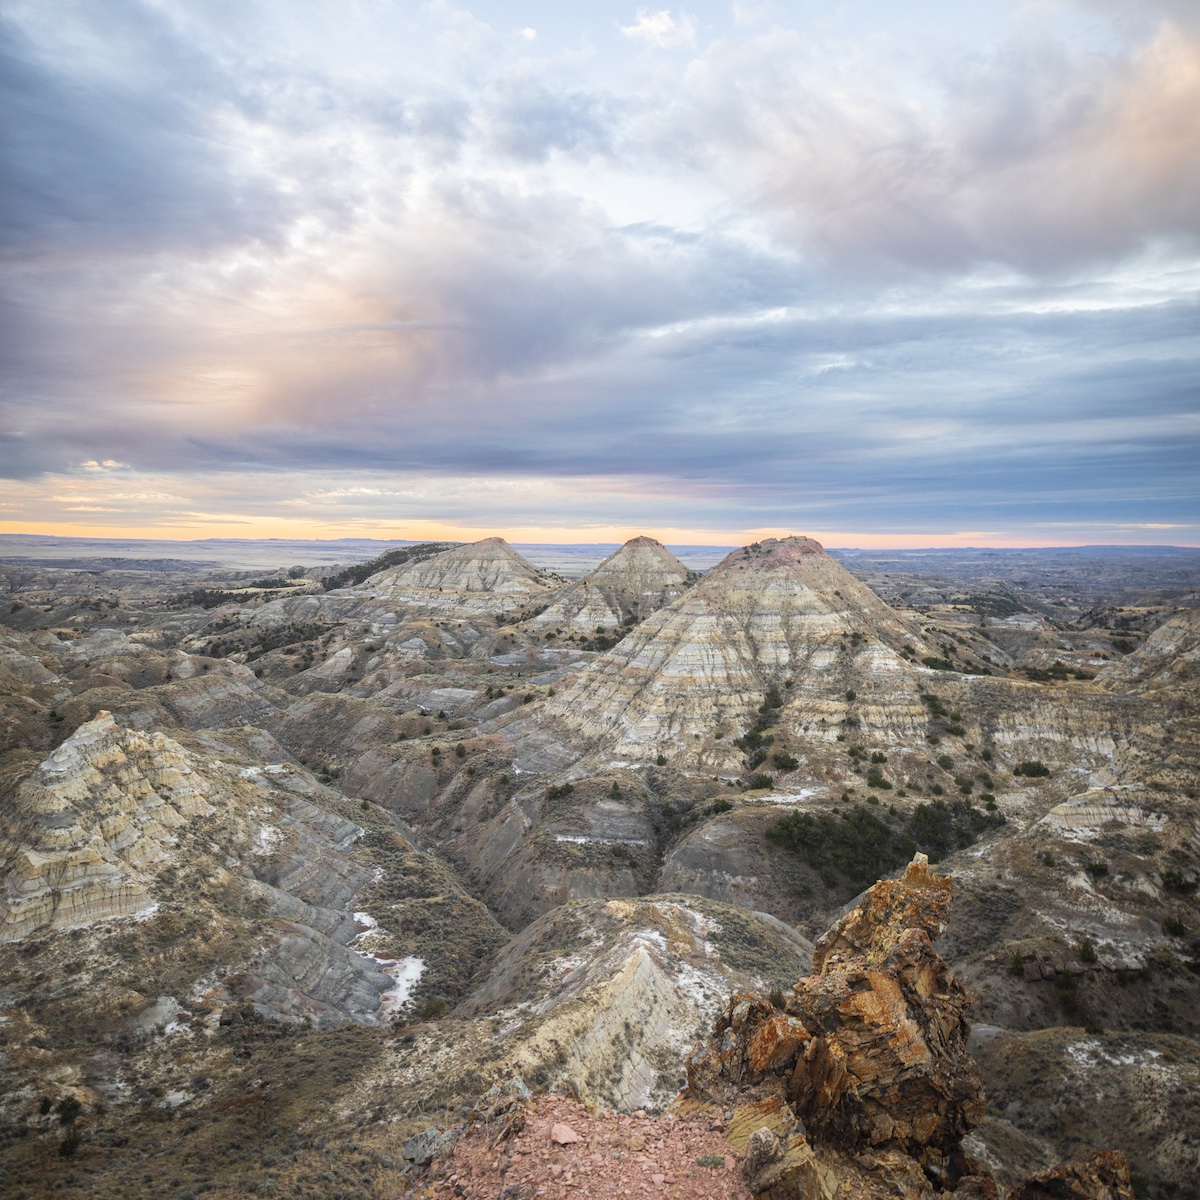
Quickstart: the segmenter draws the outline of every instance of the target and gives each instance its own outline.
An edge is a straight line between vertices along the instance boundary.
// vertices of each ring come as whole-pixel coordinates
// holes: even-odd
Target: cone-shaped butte
[[[501,538],[495,537],[460,546],[429,558],[407,563],[372,576],[363,586],[411,615],[422,613],[465,617],[489,613],[514,613],[539,600],[561,585],[561,580],[524,559]]]
[[[900,654],[907,643],[923,653],[921,634],[809,538],[772,539],[734,551],[687,593],[643,622],[543,709],[543,718],[569,740],[591,739],[594,750],[615,761],[645,761],[663,753],[673,765],[739,771],[742,757],[732,743],[753,724],[766,697],[776,700],[785,720],[832,739],[847,710],[847,692],[853,689],[863,704],[890,708],[902,736],[915,737],[922,718],[915,675]]]
[[[696,577],[655,538],[640,536],[628,541],[587,575],[569,586],[559,599],[529,623],[535,627],[553,627],[591,634],[599,629],[612,630],[627,622],[638,622],[683,594]]]

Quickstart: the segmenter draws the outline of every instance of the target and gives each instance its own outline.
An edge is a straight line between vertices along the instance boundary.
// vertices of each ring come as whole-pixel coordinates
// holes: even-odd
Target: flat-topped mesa
[[[916,675],[903,656],[927,653],[920,633],[808,537],[765,540],[734,552],[681,596],[643,622],[542,709],[542,719],[561,725],[560,737],[591,740],[597,752],[616,761],[646,761],[662,753],[673,765],[728,773],[741,770],[744,758],[734,742],[757,722],[767,696],[784,726],[808,726],[832,739],[848,711],[848,692],[880,712],[901,738],[916,738],[923,720]]]
[[[817,944],[812,975],[796,982],[784,1006],[752,993],[734,994],[716,1024],[712,1040],[695,1050],[687,1063],[688,1085],[679,1102],[685,1108],[714,1106],[731,1112],[726,1135],[743,1156],[743,1174],[752,1193],[767,1200],[798,1200],[839,1195],[892,1196],[925,1200],[944,1194],[995,1198],[1000,1194],[989,1171],[962,1151],[962,1140],[985,1116],[986,1106],[979,1070],[968,1050],[970,997],[931,943],[947,917],[952,881],[929,870],[926,856],[918,854],[900,879],[881,881]],[[1045,1176],[1082,1182],[1078,1190],[1038,1191],[1031,1180],[1019,1196],[1070,1195],[1085,1200],[1128,1198],[1128,1166],[1122,1155],[1105,1152],[1087,1163],[1075,1163]]]
[[[501,538],[491,537],[381,572],[365,581],[364,587],[389,602],[404,607],[412,614],[421,612],[467,616],[486,613],[511,613],[531,604],[561,585],[561,580],[526,560]]]
[[[694,582],[695,576],[655,538],[640,536],[629,540],[587,575],[571,584],[551,606],[530,621],[530,625],[540,628],[552,627],[590,634],[600,629],[610,630],[642,619],[679,597]]]

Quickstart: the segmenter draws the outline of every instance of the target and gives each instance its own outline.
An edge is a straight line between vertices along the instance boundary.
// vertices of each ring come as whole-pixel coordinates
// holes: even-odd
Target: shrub
[[[959,801],[952,805],[939,801],[918,805],[905,824],[895,828],[862,806],[835,814],[788,813],[767,829],[766,836],[770,841],[803,857],[821,876],[826,885],[833,888],[843,878],[858,891],[910,860],[916,849],[926,852],[934,862],[950,851],[972,843],[982,830],[1005,823],[1003,816],[990,817]]]
[[[421,1019],[425,1021],[437,1019],[450,1011],[450,1003],[443,998],[432,998],[425,1001],[421,1009]]]
[[[1184,936],[1188,931],[1182,920],[1177,917],[1171,916],[1165,919],[1162,924],[1163,933],[1169,936],[1178,937]]]
[[[55,1108],[60,1124],[64,1126],[72,1124],[82,1112],[82,1104],[78,1099],[72,1096],[68,1096],[59,1101]]]
[[[944,755],[939,756],[936,761],[938,766],[945,771],[950,771],[953,767],[953,759],[948,755],[942,754]]]
[[[891,791],[893,784],[886,779],[878,767],[871,767],[868,772],[867,777],[867,783],[868,787]]]
[[[1109,868],[1107,864],[1103,862],[1097,861],[1086,863],[1085,869],[1089,875],[1097,879],[1105,877],[1109,874]]]
[[[774,782],[772,776],[766,773],[756,773],[747,778],[747,788],[751,790],[772,788]]]
[[[954,665],[948,658],[933,656],[924,656],[921,661],[924,665],[932,669],[940,671],[954,671],[958,669]]]
[[[1058,975],[1054,982],[1060,993],[1064,1014],[1069,1020],[1074,1021],[1080,1016],[1080,1010],[1075,977],[1069,973],[1063,973]]]
[[[731,811],[734,807],[731,801],[724,798],[716,798],[708,807],[706,812],[710,815],[719,815]]]
[[[1057,865],[1057,861],[1051,851],[1045,851],[1039,856],[1044,864],[1049,867],[1053,867]]]
[[[784,1009],[786,1003],[784,994],[781,988],[775,987],[770,992],[768,998],[773,1007],[777,1009]]]
[[[969,778],[961,776],[956,776],[954,781],[959,791],[965,795],[969,795],[973,789],[973,781]]]
[[[465,745],[461,742],[455,745],[455,755],[460,758],[465,757],[466,751]]]
[[[42,1096],[39,1102],[39,1113],[42,1115],[47,1115],[51,1110],[53,1106],[52,1100],[47,1096]]]
[[[555,799],[567,796],[574,791],[573,785],[568,782],[561,785],[552,786],[548,789],[546,794],[548,799]]]
[[[878,764],[887,762],[887,756],[881,752],[877,751],[871,754],[870,761]]]
[[[1032,778],[1046,777],[1050,775],[1050,771],[1042,762],[1034,760],[1020,763],[1014,770],[1014,776]]]
[[[792,812],[778,819],[766,832],[768,840],[797,854],[816,870],[828,887],[835,887],[840,878],[845,878],[856,891],[864,888],[909,859],[916,848],[911,839],[896,836],[885,822],[864,808],[856,807],[839,815]]]
[[[668,763],[665,754],[659,753],[656,758],[656,765],[660,766],[664,766]]]
[[[941,785],[935,784],[930,787],[931,794],[938,796],[944,795],[944,789]]]
[[[1091,939],[1085,937],[1081,942],[1079,946],[1079,958],[1085,963],[1090,964],[1094,964],[1098,961],[1098,957],[1096,949]]]
[[[58,1151],[59,1155],[64,1158],[73,1157],[82,1142],[82,1135],[77,1128],[72,1127],[63,1139],[59,1146]]]
[[[783,771],[792,771],[798,768],[799,764],[799,760],[793,756],[784,752],[777,752],[772,757],[772,762],[776,769]]]
[[[1200,881],[1186,878],[1181,871],[1174,869],[1169,869],[1162,874],[1163,887],[1167,891],[1182,894],[1189,894],[1196,891]]]
[[[1023,977],[1024,973],[1024,961],[1022,955],[1018,952],[1014,952],[1010,960],[1009,967],[1009,973],[1015,976]]]
[[[323,589],[329,590],[357,584],[374,574],[406,562],[420,560],[453,548],[457,543],[432,543],[394,549],[386,552],[370,561],[352,566],[326,577],[322,582]]]
[[[846,700],[849,702],[854,702],[856,699],[856,692],[853,690],[848,690],[846,693]]]
[[[948,726],[947,732],[953,736],[961,737],[966,733],[964,728],[961,724],[955,723]]]
[[[981,751],[980,757],[985,761],[989,763],[993,761],[994,756],[992,751],[989,749],[985,749]]]

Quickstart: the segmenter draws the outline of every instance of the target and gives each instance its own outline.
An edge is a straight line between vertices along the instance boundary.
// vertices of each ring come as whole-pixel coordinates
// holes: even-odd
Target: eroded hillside
[[[605,1109],[661,1111],[680,1091],[687,1058],[734,990],[786,991],[810,970],[812,943],[855,895],[923,851],[953,875],[956,899],[937,947],[971,991],[983,1088],[1004,1098],[986,1142],[998,1173],[1109,1147],[1129,1152],[1143,1195],[1182,1196],[1200,1170],[1200,1144],[1190,1135],[1150,1138],[1192,1109],[1200,1060],[1200,835],[1195,613],[1141,590],[1138,623],[1094,615],[1068,629],[1036,597],[1015,612],[963,610],[953,594],[894,607],[808,538],[746,546],[699,578],[651,538],[636,538],[576,582],[535,567],[502,541],[408,548],[370,569],[277,572],[265,578],[139,572],[103,593],[82,569],[13,571],[0,638],[0,856],[0,950],[4,1160],[17,1194],[162,1195],[394,1195],[405,1189],[405,1145],[427,1125],[447,1126],[491,1084],[516,1077]],[[1061,1120],[1061,1097],[1118,1091],[1137,1087],[1137,1130],[1117,1137],[1100,1110],[1086,1125]]]

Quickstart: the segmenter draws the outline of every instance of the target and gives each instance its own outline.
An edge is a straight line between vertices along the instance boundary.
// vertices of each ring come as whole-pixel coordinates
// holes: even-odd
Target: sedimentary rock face
[[[770,539],[729,555],[695,587],[644,622],[544,710],[547,723],[560,726],[568,737],[597,739],[613,759],[645,759],[663,751],[676,765],[724,766],[741,758],[731,743],[751,725],[765,695],[776,689],[780,703],[792,706],[796,719],[833,725],[845,716],[848,690],[862,691],[864,703],[899,705],[905,715],[896,719],[916,727],[922,712],[900,651],[906,644],[921,646],[920,635],[809,538]]]

